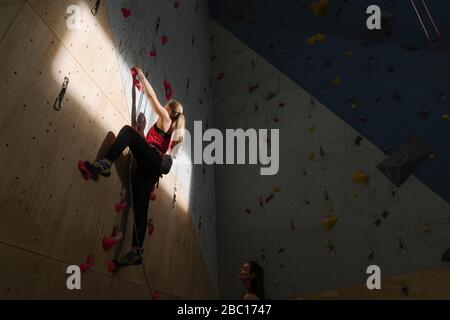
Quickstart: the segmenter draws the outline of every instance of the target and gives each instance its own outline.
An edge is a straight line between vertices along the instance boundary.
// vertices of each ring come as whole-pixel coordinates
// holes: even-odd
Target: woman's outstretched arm
[[[153,88],[145,76],[143,72],[140,68],[136,68],[141,81],[142,81],[144,86],[144,90],[152,104],[154,110],[164,121],[168,121],[170,124],[170,116],[166,110],[160,103]]]

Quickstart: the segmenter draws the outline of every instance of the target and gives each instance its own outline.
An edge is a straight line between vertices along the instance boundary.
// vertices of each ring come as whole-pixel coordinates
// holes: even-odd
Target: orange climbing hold
[[[329,0],[320,0],[311,4],[311,9],[315,17],[316,16],[317,17],[325,15],[328,11],[330,6]]]
[[[352,179],[353,181],[364,185],[368,185],[369,183],[369,176],[363,172],[362,171],[358,171],[353,174]]]
[[[328,214],[327,217],[322,223],[325,227],[327,231],[331,231],[334,227],[338,221],[337,217],[331,214]]]

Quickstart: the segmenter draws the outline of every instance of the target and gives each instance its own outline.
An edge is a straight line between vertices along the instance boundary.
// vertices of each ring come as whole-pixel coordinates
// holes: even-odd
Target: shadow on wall
[[[107,22],[106,8],[102,4],[98,18],[83,16],[82,30],[76,33],[65,28],[65,19],[61,18],[67,7],[68,1],[45,1],[31,0],[22,3],[17,15],[1,39],[0,49],[2,59],[0,93],[2,108],[0,120],[0,134],[1,140],[0,159],[3,181],[0,187],[0,246],[2,270],[0,277],[5,298],[149,298],[141,269],[130,269],[111,279],[105,267],[112,256],[101,251],[100,241],[103,235],[109,235],[120,217],[114,211],[114,205],[121,197],[120,181],[116,175],[97,184],[84,182],[75,166],[79,159],[94,159],[108,131],[116,133],[129,121],[112,39]],[[169,270],[178,268],[154,263],[149,259],[147,267],[153,285],[161,291],[161,298],[208,296],[206,286],[199,286],[192,290],[192,280],[174,279],[181,284],[179,288],[168,276]],[[93,271],[86,276],[89,280],[80,292],[71,292],[65,289],[65,270],[67,265],[84,263],[87,254],[94,254],[96,261]],[[178,228],[188,228],[187,220],[177,213],[171,215],[171,220],[156,212],[155,223],[161,220],[162,225],[148,251],[169,261],[173,254],[163,254],[163,248],[154,253],[157,245],[168,240],[163,238],[176,223]],[[69,77],[69,86],[64,98],[61,112],[54,111],[53,106],[65,76]],[[190,257],[180,254],[180,268],[188,257],[193,264],[201,261],[198,256]],[[77,2],[84,12],[89,12],[92,1]],[[163,201],[173,197],[167,192],[157,195]],[[166,207],[162,203],[155,205],[155,212]],[[192,235],[187,231],[180,236],[192,239]],[[178,211],[187,210],[181,204]],[[131,225],[129,220],[128,235]]]

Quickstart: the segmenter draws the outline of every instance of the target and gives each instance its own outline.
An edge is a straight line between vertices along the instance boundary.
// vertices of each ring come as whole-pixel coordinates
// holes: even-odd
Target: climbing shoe
[[[111,174],[111,165],[108,160],[105,159],[94,162],[84,161],[79,161],[78,166],[79,169],[83,177],[86,181],[93,179],[93,180],[100,175],[104,177],[109,177]]]
[[[143,249],[139,248],[133,248],[131,251],[122,258],[117,261],[116,263],[119,268],[127,266],[140,265],[142,264],[142,261]]]

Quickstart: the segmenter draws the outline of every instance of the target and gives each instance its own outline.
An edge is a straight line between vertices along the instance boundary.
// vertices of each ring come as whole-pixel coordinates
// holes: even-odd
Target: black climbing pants
[[[113,163],[118,158],[127,147],[129,147],[136,161],[137,166],[135,170],[132,174],[132,185],[133,205],[135,221],[133,236],[133,247],[142,247],[144,242],[148,221],[148,212],[151,190],[158,180],[160,175],[161,156],[155,148],[149,145],[145,139],[136,131],[131,126],[124,126],[120,131],[115,142],[111,147],[105,158]]]

